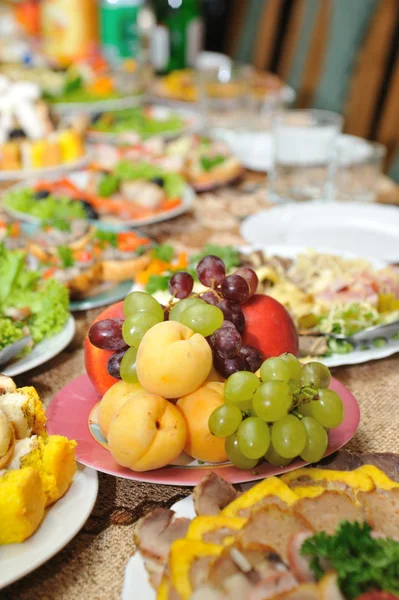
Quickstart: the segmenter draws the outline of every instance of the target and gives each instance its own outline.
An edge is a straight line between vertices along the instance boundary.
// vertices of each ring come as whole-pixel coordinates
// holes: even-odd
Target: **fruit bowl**
[[[235,484],[260,480],[268,476],[281,474],[301,467],[308,463],[297,459],[288,466],[280,468],[264,462],[251,471],[242,470],[229,464],[200,464],[196,461],[185,465],[171,465],[153,471],[135,472],[116,463],[107,449],[106,444],[99,431],[95,409],[100,400],[100,396],[95,390],[87,375],[82,375],[71,382],[55,395],[47,410],[47,427],[49,434],[65,435],[77,441],[76,458],[79,462],[107,474],[136,481],[171,485],[196,486],[208,472],[215,471],[228,481]],[[355,433],[359,424],[360,414],[358,403],[352,394],[344,385],[333,378],[330,387],[340,395],[344,405],[345,417],[341,425],[335,429],[330,430],[328,447],[325,456],[330,455],[345,445]]]

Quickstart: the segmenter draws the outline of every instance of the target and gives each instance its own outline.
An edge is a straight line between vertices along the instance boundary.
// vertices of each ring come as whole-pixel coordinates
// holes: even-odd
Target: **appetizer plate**
[[[161,120],[165,120],[174,115],[180,116],[184,121],[184,125],[179,129],[172,131],[161,133],[157,133],[151,137],[161,138],[166,140],[173,139],[182,135],[196,132],[202,128],[202,120],[201,115],[197,111],[184,108],[176,108],[160,104],[151,105],[152,115],[153,117]],[[88,141],[96,143],[99,142],[118,143],[128,137],[133,135],[139,137],[134,130],[127,130],[119,133],[109,132],[102,132],[88,129]]]
[[[240,483],[260,480],[268,476],[280,474],[308,464],[297,459],[286,468],[278,468],[264,462],[251,471],[243,471],[234,467],[230,463],[218,464],[200,464],[187,457],[175,462],[181,463],[157,470],[144,472],[135,472],[116,463],[106,447],[106,440],[101,436],[96,420],[96,406],[100,399],[87,375],[82,375],[68,384],[54,397],[47,410],[47,427],[49,434],[64,435],[77,441],[76,458],[81,463],[108,474],[132,480],[162,484],[189,486],[196,486],[209,471],[215,471],[231,483]],[[355,398],[343,384],[333,378],[331,388],[339,393],[344,403],[345,415],[343,423],[329,433],[329,444],[326,455],[331,454],[343,446],[352,438],[359,424],[360,416],[359,407]]]
[[[98,489],[98,476],[95,470],[78,465],[78,469],[73,482],[70,488],[63,498],[49,508],[42,524],[33,536],[21,544],[12,544],[0,547],[0,589],[20,579],[46,562],[67,545],[83,526],[90,514],[96,501]]]
[[[34,347],[31,353],[19,360],[11,364],[2,371],[2,374],[12,377],[22,374],[48,361],[57,355],[65,349],[73,339],[75,332],[75,319],[70,315],[63,329],[58,333],[45,339]]]
[[[146,226],[165,221],[181,215],[191,210],[196,195],[192,187],[185,185],[182,192],[181,203],[173,209],[149,216],[132,220],[126,220],[113,215],[103,215],[100,221],[92,221],[94,225],[103,225],[105,228],[117,231],[121,231],[126,228]],[[40,224],[40,218],[3,206],[3,211],[10,216],[22,222],[34,224]],[[72,172],[68,177],[72,183],[79,187],[84,188],[87,184],[89,175],[88,171]],[[38,182],[38,178],[32,178],[9,188],[7,191],[15,190],[32,187]]]
[[[212,131],[213,135],[227,142],[236,156],[245,167],[253,171],[262,172],[270,172],[273,162],[273,141],[271,132],[267,131],[235,131],[222,128],[217,128]],[[373,148],[365,139],[355,136],[343,134],[339,137],[337,147],[339,164],[344,167],[365,161],[371,157],[373,152]]]
[[[301,245],[308,240],[315,249],[320,246],[327,247],[337,253],[350,252],[359,256],[372,254],[377,259],[395,263],[399,262],[399,211],[396,207],[352,202],[346,203],[313,201],[306,203],[280,205],[257,213],[246,218],[241,225],[240,232],[243,238],[250,244],[272,244],[288,246]]]
[[[100,112],[120,110],[137,106],[143,102],[145,97],[144,94],[139,94],[118,98],[114,98],[106,100],[100,100],[93,102],[54,102],[50,105],[56,114],[65,115],[69,115],[75,113],[95,114]]]
[[[90,153],[86,153],[85,155],[73,161],[55,166],[38,169],[23,169],[11,171],[4,171],[0,170],[0,181],[19,181],[34,177],[40,178],[53,177],[57,177],[69,172],[81,169],[87,166],[91,159]]]

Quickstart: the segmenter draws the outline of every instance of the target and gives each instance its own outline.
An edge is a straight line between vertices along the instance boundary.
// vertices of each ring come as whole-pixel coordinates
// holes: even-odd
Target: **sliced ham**
[[[340,523],[345,520],[362,523],[365,519],[365,515],[362,508],[355,505],[347,495],[343,493],[335,491],[325,491],[319,496],[312,498],[304,498],[299,500],[294,504],[293,509],[294,513],[308,522],[313,530],[317,532],[322,531],[328,534],[333,535],[336,531]]]
[[[312,582],[315,580],[313,572],[310,567],[309,560],[305,557],[301,555],[300,551],[303,544],[306,540],[314,534],[307,532],[300,532],[291,537],[287,547],[287,555],[289,567],[297,579],[301,583]]]
[[[285,572],[281,573],[276,573],[270,577],[259,582],[250,593],[247,600],[266,600],[274,598],[284,592],[294,589],[298,584],[298,582],[293,574],[289,572]]]
[[[233,486],[229,483],[213,472],[207,474],[200,484],[195,487],[193,493],[194,504],[197,515],[217,515],[220,511],[237,497],[237,492]]]

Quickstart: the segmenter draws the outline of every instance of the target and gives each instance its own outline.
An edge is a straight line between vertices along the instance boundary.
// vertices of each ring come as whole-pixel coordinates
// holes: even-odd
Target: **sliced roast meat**
[[[380,490],[366,493],[362,492],[358,494],[358,498],[365,512],[366,518],[368,522],[374,530],[378,532],[394,538],[399,538],[399,487],[388,491],[384,491]]]
[[[282,557],[283,561],[287,562],[287,552],[288,542],[295,533],[312,531],[312,527],[302,516],[291,511],[282,509],[274,504],[263,508],[252,513],[247,523],[239,533],[238,539],[244,547],[253,548],[267,548],[273,550]]]
[[[190,579],[193,589],[195,589],[206,583],[208,579],[210,565],[214,558],[213,556],[204,556],[193,561],[190,570]]]
[[[184,518],[174,518],[175,514],[172,510],[157,508],[137,522],[134,534],[134,540],[138,548],[143,556],[149,556],[166,564],[166,562],[171,544],[177,539],[184,538],[191,520]]]
[[[281,508],[282,509],[287,509],[287,504],[277,496],[273,495],[269,495],[271,496],[266,496],[262,498],[256,503],[248,507],[242,508],[238,510],[237,516],[245,518],[248,518],[254,510],[257,510],[261,508],[273,505]]]
[[[221,527],[221,528],[209,531],[204,534],[202,538],[204,542],[208,543],[212,543],[222,545],[226,537],[231,536],[235,536],[237,532],[237,529],[230,529],[227,527]]]
[[[301,584],[293,589],[287,592],[278,595],[274,600],[321,600],[320,595],[318,588],[316,584]]]
[[[233,486],[218,475],[213,472],[207,474],[200,484],[195,487],[193,493],[194,504],[197,515],[217,515],[220,511],[237,497],[237,492]]]
[[[283,572],[281,573],[276,573],[268,578],[260,581],[252,590],[248,596],[248,600],[266,600],[274,598],[282,593],[293,589],[298,585],[298,581],[292,573],[288,572]]]
[[[300,551],[303,544],[306,540],[313,535],[311,532],[301,532],[292,536],[287,547],[287,556],[290,569],[300,583],[312,582],[315,580],[313,572],[310,567],[309,561],[305,556],[301,555]]]
[[[224,592],[210,585],[204,585],[195,590],[191,596],[191,600],[226,600],[226,596]]]
[[[293,510],[294,514],[302,518],[308,522],[313,530],[317,532],[322,531],[331,535],[335,533],[340,523],[344,520],[361,523],[365,521],[365,515],[362,508],[355,505],[347,495],[336,491],[325,491],[320,495],[313,498],[303,498],[297,501],[293,506]]]
[[[138,181],[124,181],[121,183],[120,190],[122,197],[127,200],[135,203],[144,208],[151,209],[158,208],[165,196],[165,192],[157,184],[146,181],[136,180]]]

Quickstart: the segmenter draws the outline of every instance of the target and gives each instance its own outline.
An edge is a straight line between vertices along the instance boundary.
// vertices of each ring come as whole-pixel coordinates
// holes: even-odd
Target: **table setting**
[[[122,60],[109,51],[59,69],[32,45],[26,79],[19,63],[1,58],[0,85],[0,598],[12,600],[93,598],[155,600],[286,599],[394,600],[399,594],[399,448],[396,420],[399,379],[399,187],[383,173],[386,146],[345,132],[345,115],[317,108],[294,108],[295,91],[280,78],[219,53],[202,52],[184,66],[151,72],[162,58],[151,46],[148,31],[159,28],[145,2],[137,14],[141,60]]]

